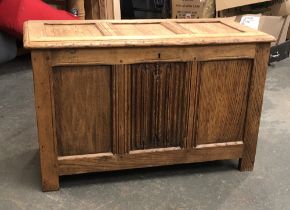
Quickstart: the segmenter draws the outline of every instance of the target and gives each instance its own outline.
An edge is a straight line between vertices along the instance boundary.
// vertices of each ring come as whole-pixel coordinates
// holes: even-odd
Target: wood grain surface
[[[206,62],[202,62],[199,67],[200,74],[199,79],[199,85],[197,116],[196,145],[212,143],[216,143],[236,141],[242,141],[243,137],[245,117],[247,108],[249,80],[253,61],[248,59],[248,60],[215,61]]]
[[[173,46],[157,47],[135,47],[117,48],[77,49],[65,49],[53,50],[52,57],[52,66],[96,65],[108,65],[131,64],[165,62],[172,62],[179,61],[177,62],[203,61],[221,60],[244,59],[254,59],[256,54],[256,44],[241,44],[219,45],[211,46],[210,50],[208,50],[208,46],[194,46],[196,47],[185,46],[171,47]]]
[[[155,150],[151,151],[137,152],[133,152],[128,155],[114,155],[109,153],[103,154],[89,155],[58,157],[59,169],[59,175],[65,175],[78,174],[92,172],[109,171],[127,169],[134,168],[151,167],[164,165],[183,164],[185,163],[202,162],[206,159],[208,161],[218,160],[235,159],[241,157],[243,150],[243,144],[234,144],[230,145],[225,145],[214,147],[208,147],[196,149],[187,150],[178,148],[171,148]]]
[[[178,146],[182,147],[185,143],[183,137],[186,135],[188,104],[184,102],[187,102],[190,95],[190,84],[191,67],[186,63],[158,63],[150,64],[138,64],[132,65],[132,100],[131,104],[132,110],[132,137],[131,148],[132,150],[156,148],[176,147]]]
[[[113,86],[112,90],[113,98],[112,108],[113,116],[113,131],[114,136],[113,141],[113,154],[123,154],[128,153],[130,149],[131,129],[131,112],[130,114],[131,109],[131,105],[130,101],[131,97],[131,69],[129,65],[117,65],[113,67],[112,77],[113,79],[112,86]],[[107,141],[104,138],[103,141]]]
[[[84,0],[84,2],[86,13],[86,19],[120,19],[120,6],[118,3],[119,0],[118,1],[112,0]]]
[[[111,66],[88,66],[86,67],[55,67],[53,70],[53,89],[55,116],[55,120],[56,136],[58,144],[58,152],[60,156],[69,155],[90,154],[104,152],[111,152],[112,140],[112,110],[111,83]]]
[[[244,151],[243,156],[240,160],[239,165],[239,169],[242,171],[252,171],[254,167],[258,137],[259,130],[260,120],[262,109],[264,90],[267,72],[269,55],[270,45],[268,42],[263,44],[258,44],[256,48],[256,56],[251,77],[249,93],[248,104],[248,108],[246,118],[244,136],[243,136],[245,147]]]
[[[51,68],[50,63],[51,59],[51,55],[49,52],[34,51],[32,54],[33,76],[34,80],[35,106],[37,117],[38,136],[40,156],[41,175],[42,181],[42,191],[51,191],[59,189],[58,164],[57,159],[58,155],[57,148],[57,142],[54,134],[53,113],[51,87]]]

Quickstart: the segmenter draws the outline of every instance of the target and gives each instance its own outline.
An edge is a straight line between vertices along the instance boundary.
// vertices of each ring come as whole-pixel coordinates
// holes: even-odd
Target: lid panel
[[[150,36],[169,35],[175,35],[175,33],[171,31],[159,23],[148,23],[132,24],[128,24],[114,23],[112,24],[115,31],[119,36],[146,36],[146,35]]]
[[[70,24],[45,24],[45,35],[48,37],[70,37],[89,36],[102,36],[102,34],[99,29],[95,26],[97,25],[93,23],[91,24],[74,24],[76,25]]]
[[[166,19],[161,20],[115,20],[71,21],[26,21],[24,29],[24,46],[27,48],[57,48],[112,47],[150,46],[201,45],[232,43],[270,42],[276,40],[271,36],[259,31],[254,30],[241,25],[230,20],[220,19]]]
[[[223,34],[232,33],[242,33],[244,32],[226,25],[222,23],[210,23],[212,24],[204,23],[180,23],[179,25],[187,29],[196,34],[210,34],[225,33]]]

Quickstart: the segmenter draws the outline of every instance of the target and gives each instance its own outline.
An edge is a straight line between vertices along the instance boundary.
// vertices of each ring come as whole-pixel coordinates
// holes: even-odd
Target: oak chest
[[[59,176],[83,173],[207,161],[226,159],[240,159],[239,170],[252,170],[254,163],[270,43],[274,38],[264,33],[253,30],[227,20],[217,19],[201,19],[199,20],[160,20],[100,21],[30,21],[25,24],[24,47],[32,49],[32,53],[37,119],[43,190],[47,191],[59,189]]]

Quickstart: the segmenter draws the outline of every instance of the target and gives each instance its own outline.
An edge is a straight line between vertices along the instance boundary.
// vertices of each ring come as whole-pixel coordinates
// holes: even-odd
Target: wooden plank
[[[202,46],[190,47],[186,46],[182,47],[161,47],[139,48],[119,48],[97,49],[90,49],[68,50],[65,49],[53,51],[52,56],[52,66],[77,65],[91,65],[96,64],[101,65],[112,65],[125,64],[162,62],[171,62],[178,61],[183,62],[195,60],[197,61],[218,60],[225,60],[249,58],[254,58],[256,49],[254,44],[244,44],[240,45],[212,46],[209,51],[207,46]]]
[[[113,1],[115,0],[105,0],[106,8],[105,12],[106,14],[105,16],[107,17],[102,19],[114,19],[114,3]]]
[[[112,28],[112,24],[108,23],[96,23],[96,25],[97,27],[104,36],[115,36],[116,34],[114,30]]]
[[[90,34],[83,34],[82,36],[71,34],[68,36],[60,34],[61,35],[51,36],[33,37],[32,43],[34,42],[37,44],[49,44],[46,42],[63,42],[64,46],[66,42],[75,41],[83,41],[85,45],[85,41],[91,41],[91,45],[102,47],[105,44],[100,45],[99,41],[103,41],[108,46],[120,45],[125,41],[129,40],[133,42],[146,40],[147,42],[143,43],[139,43],[138,46],[146,45],[151,44],[156,44],[160,43],[162,46],[161,40],[165,43],[169,42],[171,44],[175,43],[173,41],[177,42],[176,45],[178,44],[178,41],[195,44],[210,44],[211,42],[216,43],[231,43],[224,39],[220,39],[227,37],[233,43],[245,42],[247,39],[249,43],[250,42],[263,42],[259,40],[267,41],[268,39],[262,33],[253,33],[255,32],[241,34],[237,33],[214,33],[214,31],[207,33],[203,31],[199,31],[201,33],[197,33],[198,31],[192,31],[192,33],[184,34],[168,34],[168,30],[166,30],[167,34],[157,34],[154,30],[154,34],[140,33],[140,30],[136,30],[136,32],[129,34],[132,32],[131,28],[142,27],[139,25],[128,25],[128,32],[125,30],[120,30],[116,33],[122,33],[122,35],[114,36],[110,37],[102,36],[93,36]],[[104,41],[114,42],[110,45]],[[130,46],[130,43],[125,43],[124,47],[125,46]],[[193,39],[205,40],[197,42]],[[113,24],[116,29],[117,24]],[[117,25],[122,26],[122,23]],[[163,29],[158,27],[161,31]],[[184,41],[181,39],[187,39]],[[124,29],[124,25],[122,28]]]
[[[172,21],[170,22],[183,23],[219,23],[224,20],[226,20],[223,18],[206,18],[202,19],[134,19],[114,20],[81,20],[77,21],[73,20],[44,20],[46,21],[41,20],[27,21],[34,24],[37,23],[41,23],[46,22],[44,23],[63,24],[73,24],[73,25],[77,23],[92,23],[101,22],[120,23],[130,24],[139,23],[158,23]]]
[[[203,38],[199,37],[195,37],[191,36],[192,40],[182,37],[178,37],[179,41],[174,38],[174,39],[163,37],[164,39],[159,38],[156,36],[152,37],[148,37],[148,40],[145,40],[138,36],[137,39],[120,39],[96,40],[92,44],[88,38],[82,38],[88,40],[81,40],[77,41],[70,37],[71,40],[62,41],[62,40],[57,41],[55,37],[55,41],[35,42],[26,42],[24,45],[25,48],[30,49],[54,49],[69,48],[67,49],[76,48],[100,48],[123,47],[140,47],[163,46],[188,46],[197,45],[202,46],[211,45],[234,44],[247,43],[251,43],[268,42],[269,40],[262,36],[258,36],[254,38],[244,37],[228,37],[228,39],[224,39],[221,37],[219,39],[212,37],[207,37]],[[166,39],[166,42],[163,40]],[[158,38],[155,40],[153,39]]]
[[[110,155],[106,154],[103,157],[99,155],[93,156],[94,155],[85,156],[87,155],[78,156],[58,157],[59,169],[59,175],[66,175],[105,171],[119,170],[133,168],[151,167],[165,165],[170,165],[179,164],[200,162],[217,160],[234,159],[241,157],[243,150],[243,144],[237,144],[235,145],[228,145],[219,147],[209,148],[204,148],[192,149],[188,150],[177,148],[171,148],[167,149],[148,152],[132,152],[128,155]]]
[[[35,39],[33,38],[39,39],[46,36],[46,33],[45,24],[40,24],[38,23],[32,24],[28,21],[26,21],[23,26],[24,26],[24,30],[26,31],[24,34],[24,38],[23,42],[25,43],[29,43],[31,41],[29,40]],[[30,26],[31,24],[32,26],[32,27]],[[28,30],[29,28],[29,32]]]
[[[117,0],[85,0],[86,15],[86,19],[121,19],[120,16],[120,5],[119,8],[119,12],[118,9],[118,5],[119,1]]]
[[[196,146],[197,149],[206,148],[210,148],[223,147],[233,145],[243,145],[243,141],[239,141],[237,140],[235,141],[220,143],[204,144],[203,144]]]
[[[114,15],[114,19],[117,20],[121,20],[121,13],[120,0],[113,0]]]
[[[53,113],[52,108],[51,82],[50,80],[51,76],[51,62],[50,64],[51,58],[49,51],[33,51],[32,54],[33,74],[34,80],[35,106],[37,115],[37,119],[38,135],[40,155],[41,174],[42,180],[42,191],[51,191],[59,189],[58,165],[57,158],[58,155],[57,150],[57,145],[54,134],[54,125],[52,113]]]
[[[186,137],[184,141],[185,145],[183,146],[188,149],[192,148],[194,145],[195,137],[194,135],[196,131],[196,127],[197,121],[196,123],[197,109],[197,93],[199,89],[198,85],[199,85],[198,81],[199,75],[198,62],[195,60],[194,62],[188,63],[190,69],[191,68],[190,74],[187,75],[188,81],[189,82],[188,87],[189,96],[185,102],[187,105],[187,115],[185,119],[184,124],[186,128]]]
[[[111,9],[110,11],[107,4],[108,0],[94,0],[98,2],[99,8],[98,6],[99,11],[97,12],[99,15],[100,16],[95,19],[112,19],[110,18],[109,17],[110,13],[111,15]],[[94,10],[93,12],[95,12]]]
[[[190,31],[189,30],[174,22],[163,22],[160,24],[173,32],[177,34],[187,34],[192,32]]]
[[[238,36],[242,35],[241,31],[231,27],[224,25],[226,24],[220,23],[179,23],[180,26],[186,29],[192,33],[197,34],[205,34],[203,35],[211,34],[215,35],[216,34],[223,34],[224,36],[227,34],[235,34]]]
[[[86,22],[87,21],[94,19],[99,19],[99,18],[95,18],[97,14],[97,17],[98,17],[95,7],[98,6],[97,1],[93,0],[84,0],[85,11],[86,15],[85,13]]]
[[[47,49],[70,48],[93,48],[128,47],[139,47],[162,46],[188,46],[197,45],[202,46],[211,45],[232,44],[249,43],[268,42],[270,38],[268,38],[263,35],[245,34],[241,35],[233,34],[228,34],[227,39],[222,35],[209,34],[205,36],[202,36],[198,34],[181,34],[174,37],[170,35],[158,36],[159,35],[147,36],[116,36],[118,37],[110,36],[96,37],[88,36],[74,37],[70,36],[66,37],[51,37],[37,38],[33,41],[26,41],[24,44],[25,48],[30,49],[36,48],[38,49],[49,48]],[[275,41],[273,38],[269,41]]]
[[[85,4],[86,18],[88,20],[93,19],[104,19],[103,14],[101,10],[104,10],[104,8],[101,8],[104,0],[85,0]]]
[[[113,84],[112,83],[113,90],[112,88],[113,96],[113,154],[124,154],[128,153],[130,149],[131,129],[131,112],[130,114],[131,106],[131,70],[129,65],[117,65],[113,67],[113,74],[112,78]]]
[[[266,43],[264,44],[257,44],[256,52],[256,56],[252,73],[251,78],[251,82],[249,95],[247,112],[245,124],[244,138],[244,142],[245,148],[243,156],[240,160],[239,165],[239,169],[242,171],[249,171],[253,170],[255,159],[259,128],[263,99],[264,89],[268,64],[270,44]]]
[[[61,37],[59,36],[66,37],[70,37],[71,40],[74,37],[82,37],[82,36],[86,37],[87,35],[92,36],[97,36],[95,37],[102,36],[102,33],[96,28],[96,24],[92,23],[89,24],[85,24],[81,26],[83,27],[78,27],[78,25],[57,25],[59,24],[47,25],[45,27],[45,34],[42,36],[41,37],[45,36],[49,38],[50,37]],[[109,24],[107,23],[101,23],[104,24]]]
[[[119,37],[126,36],[141,36],[145,38],[144,36],[161,36],[159,35],[166,36],[170,36],[175,35],[175,33],[159,24],[150,24],[147,23],[143,24],[113,24],[118,32]]]
[[[111,91],[112,93],[111,80],[111,66],[91,66],[87,67],[81,66],[71,66],[67,67],[56,67],[52,69],[53,73],[52,76],[53,90],[52,97],[54,100],[55,126],[58,145],[58,155],[72,155],[87,154],[103,152],[111,152],[112,142],[113,137],[112,134],[113,126],[111,109],[112,107]]]
[[[242,59],[238,60],[231,60],[202,62],[199,67],[200,71],[198,101],[197,116],[196,145],[212,143],[219,143],[231,141],[235,139],[239,141],[243,141],[244,122],[246,114],[246,110],[248,97],[248,89],[253,60]]]
[[[138,150],[129,151],[131,152],[129,153],[130,155],[135,154],[139,154],[159,152],[165,152],[176,151],[181,150],[181,147],[169,147],[165,148],[156,148],[152,149]]]

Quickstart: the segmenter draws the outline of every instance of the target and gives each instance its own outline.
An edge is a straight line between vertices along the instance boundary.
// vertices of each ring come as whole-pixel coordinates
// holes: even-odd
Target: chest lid
[[[233,21],[224,19],[177,19],[158,20],[119,20],[65,21],[27,21],[24,26],[24,46],[27,48],[66,48],[111,47],[154,46],[168,46],[199,45],[217,44],[240,43],[263,42],[270,42],[275,41],[275,38],[265,33],[241,25]]]

